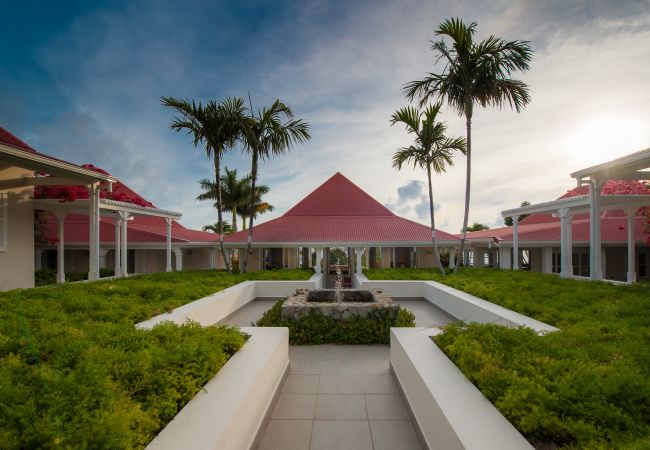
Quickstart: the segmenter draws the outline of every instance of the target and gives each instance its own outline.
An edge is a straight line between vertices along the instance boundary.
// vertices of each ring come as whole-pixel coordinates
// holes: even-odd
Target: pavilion
[[[250,270],[278,267],[314,267],[318,274],[321,270],[330,271],[329,251],[333,248],[342,248],[348,254],[348,261],[356,261],[356,273],[362,273],[362,255],[366,255],[367,267],[434,267],[430,227],[396,215],[344,176],[337,172],[280,217],[254,226],[248,265]],[[436,234],[438,247],[447,249],[452,260],[460,238],[437,229]],[[228,248],[243,250],[247,242],[247,229],[226,237],[225,241]],[[322,268],[323,257],[326,262]]]

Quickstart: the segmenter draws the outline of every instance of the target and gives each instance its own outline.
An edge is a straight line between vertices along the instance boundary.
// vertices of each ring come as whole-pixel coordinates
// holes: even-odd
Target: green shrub
[[[370,279],[433,279],[560,328],[560,331],[541,336],[526,328],[512,329],[490,324],[451,324],[434,340],[463,372],[499,410],[509,420],[536,446],[543,448],[650,448],[650,285],[618,286],[606,283],[563,279],[554,275],[486,269],[466,269],[457,274],[442,278],[432,270],[431,269],[367,271]]]
[[[371,311],[367,317],[354,316],[347,320],[338,319],[323,315],[313,310],[309,315],[298,318],[281,319],[281,308],[284,300],[279,300],[257,321],[256,326],[279,327],[289,327],[289,342],[294,345],[341,344],[390,344],[390,327],[415,327],[415,317],[410,311],[400,308],[395,318],[388,311],[382,310]]]
[[[165,323],[149,331],[136,329],[134,324],[247,279],[307,279],[312,272],[289,270],[232,275],[219,271],[175,272],[85,283],[59,285],[0,293],[0,448],[143,448],[201,388],[245,342],[246,336],[235,329],[227,327],[202,327],[193,323],[181,326]]]
[[[55,284],[57,272],[55,269],[44,269],[35,271],[35,287],[43,286]],[[67,272],[65,275],[66,282],[74,282],[88,279],[88,272]],[[112,270],[101,268],[100,273],[101,278],[114,276],[114,271]]]

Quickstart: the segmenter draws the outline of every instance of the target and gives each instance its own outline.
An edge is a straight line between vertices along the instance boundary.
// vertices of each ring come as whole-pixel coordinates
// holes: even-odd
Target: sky
[[[261,163],[260,181],[272,188],[266,199],[276,210],[258,218],[262,222],[282,214],[338,170],[397,214],[424,223],[428,222],[426,176],[421,170],[393,170],[390,159],[397,148],[413,143],[402,127],[389,125],[392,112],[408,104],[401,91],[405,83],[440,69],[429,46],[438,24],[450,16],[478,22],[476,40],[491,36],[529,41],[534,53],[530,71],[515,76],[529,84],[532,102],[519,114],[509,109],[480,109],[474,112],[470,223],[477,221],[495,227],[503,224],[500,212],[526,201],[534,203],[555,199],[574,186],[570,172],[650,147],[650,1],[499,0],[491,1],[329,1],[207,2],[187,0],[129,1],[0,1],[0,125],[43,152],[78,164],[92,163],[109,171],[159,207],[182,212],[184,225],[195,228],[217,221],[211,202],[196,201],[199,179],[213,176],[212,163],[183,135],[169,129],[173,113],[160,105],[161,95],[203,101],[250,94],[254,108],[270,105],[278,97],[311,126],[312,139],[286,155]],[[437,228],[457,233],[462,225],[466,158],[458,156],[449,171],[433,179]],[[450,136],[465,136],[465,120],[446,106],[442,112]],[[250,170],[250,158],[235,149],[225,157],[225,165],[243,174]]]

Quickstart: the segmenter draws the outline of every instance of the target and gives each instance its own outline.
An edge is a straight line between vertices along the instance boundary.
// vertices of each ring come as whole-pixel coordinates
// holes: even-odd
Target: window
[[[8,201],[7,197],[7,193],[0,193],[0,251],[7,251],[7,214],[7,205]]]

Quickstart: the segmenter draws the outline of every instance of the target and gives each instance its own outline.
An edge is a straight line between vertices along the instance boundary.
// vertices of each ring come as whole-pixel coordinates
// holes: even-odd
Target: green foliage
[[[472,225],[467,228],[467,231],[470,232],[474,232],[478,231],[487,230],[489,229],[489,226],[486,225],[478,222],[474,222]]]
[[[41,286],[55,284],[57,271],[54,269],[44,269],[35,271],[35,286]],[[89,279],[88,278],[88,272],[68,272],[65,274],[66,282],[75,282]],[[100,277],[110,277],[114,276],[114,271],[106,269],[100,268]]]
[[[289,342],[294,345],[343,344],[390,344],[390,327],[415,327],[415,317],[410,311],[400,308],[396,317],[392,317],[387,311],[377,310],[372,312],[366,317],[354,316],[347,320],[337,319],[323,315],[314,311],[310,314],[296,319],[281,319],[281,306],[285,300],[279,300],[257,321],[256,326],[279,327],[289,327]]]
[[[489,324],[451,324],[434,340],[463,372],[504,415],[534,444],[546,448],[553,446],[569,448],[648,448],[650,440],[650,332],[649,285],[618,286],[605,283],[563,279],[554,275],[475,268],[463,270],[458,274],[443,279],[433,269],[371,270],[366,272],[370,279],[433,279],[560,328],[559,332],[539,336],[529,329],[511,329]]]
[[[201,327],[197,324],[162,324],[150,331],[135,329],[134,324],[247,279],[308,279],[311,271],[287,270],[270,272],[253,272],[245,276],[212,271],[162,273],[124,279],[60,285],[0,293],[0,448],[142,448],[157,434],[245,342],[246,337],[237,330],[227,327]]]

